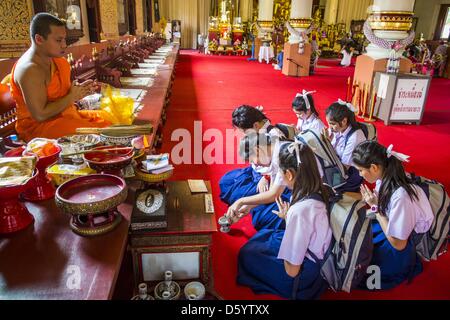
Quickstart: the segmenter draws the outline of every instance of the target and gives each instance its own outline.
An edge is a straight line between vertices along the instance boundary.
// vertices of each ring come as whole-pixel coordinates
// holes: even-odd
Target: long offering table
[[[100,300],[108,299],[112,297],[126,247],[132,209],[133,195],[130,191],[127,201],[118,207],[123,217],[122,221],[116,229],[105,235],[89,238],[79,236],[72,232],[69,225],[70,216],[64,214],[57,208],[53,199],[39,203],[25,203],[35,219],[34,224],[27,229],[9,237],[0,238],[0,300],[13,299],[88,299]],[[175,46],[167,58],[164,67],[159,70],[152,87],[144,89],[148,92],[142,101],[143,108],[135,122],[150,121],[156,126],[150,142],[155,143],[156,135],[156,130],[160,122],[170,94],[179,46]]]

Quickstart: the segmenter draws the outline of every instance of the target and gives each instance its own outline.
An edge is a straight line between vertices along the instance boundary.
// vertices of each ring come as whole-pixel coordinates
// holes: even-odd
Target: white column
[[[339,0],[328,0],[326,3],[325,15],[324,19],[325,23],[329,25],[332,24],[336,24]]]
[[[313,0],[291,0],[291,8],[290,19],[289,23],[291,27],[295,29],[295,31],[289,28],[290,33],[289,42],[290,44],[298,43],[302,40],[298,33],[306,30],[310,26],[311,22],[312,8],[313,4]]]
[[[310,19],[311,17],[312,10],[313,0],[292,0],[291,3],[291,8],[290,19],[302,19],[300,18]]]
[[[274,0],[259,0],[259,4],[258,21],[272,21],[273,19],[273,12]]]
[[[390,41],[395,41],[404,39],[407,37],[412,25],[413,12],[415,0],[397,0],[393,1],[389,0],[374,0],[374,4],[372,8],[372,13],[368,18],[375,35],[380,38]],[[388,58],[390,50],[381,48],[373,44],[369,44],[367,48],[367,54],[373,58],[376,59]]]
[[[259,38],[263,38],[265,33],[269,33],[272,31],[273,27],[273,14],[274,0],[259,0],[258,20],[258,24],[261,28],[258,35]]]

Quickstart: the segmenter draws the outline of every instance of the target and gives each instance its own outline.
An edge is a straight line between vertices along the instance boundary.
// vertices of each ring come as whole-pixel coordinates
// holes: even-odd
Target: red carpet
[[[168,119],[164,131],[164,151],[168,152],[179,142],[171,142],[171,134],[175,129],[184,128],[192,132],[196,120],[203,120],[203,131],[210,129],[217,129],[223,132],[231,127],[231,111],[240,104],[263,105],[266,113],[273,122],[295,123],[296,119],[291,110],[291,102],[296,93],[304,89],[317,91],[314,98],[323,118],[323,110],[339,98],[345,98],[347,78],[354,73],[354,67],[344,68],[338,67],[338,60],[326,60],[319,63],[322,67],[317,69],[316,75],[302,79],[287,77],[276,71],[269,65],[250,62],[238,57],[221,57],[200,55],[191,51],[183,51],[179,59],[171,104],[168,110]],[[376,123],[379,133],[379,141],[385,145],[393,143],[396,150],[412,156],[407,169],[421,175],[439,180],[450,190],[450,173],[447,166],[450,162],[450,80],[442,79],[433,79],[429,99],[422,125],[398,125],[386,127],[380,122]],[[249,288],[238,286],[235,281],[237,266],[237,255],[240,247],[255,233],[248,217],[233,228],[233,235],[215,234],[213,242],[213,263],[215,286],[218,292],[226,299],[275,299],[278,297],[254,295]],[[393,290],[375,293],[371,292],[355,291],[350,294],[327,292],[322,299],[450,299],[450,252],[435,262],[424,264],[424,272],[414,280],[412,284],[405,284]],[[210,180],[213,188],[215,209],[217,218],[226,212],[227,207],[220,201],[218,181],[228,171],[237,167],[235,165],[207,164],[177,166],[174,179],[201,179]],[[234,155],[235,151],[228,147],[227,153]]]

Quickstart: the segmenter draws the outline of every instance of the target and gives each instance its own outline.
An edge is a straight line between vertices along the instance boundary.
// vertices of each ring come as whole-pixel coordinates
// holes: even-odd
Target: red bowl
[[[118,147],[110,146],[104,146],[92,149],[91,152],[84,154],[84,159],[88,162],[90,167],[95,170],[99,172],[111,171],[120,170],[124,168],[131,163],[134,155],[134,149],[130,147],[128,148],[126,147],[122,150],[113,151],[110,153],[94,152],[97,150],[112,149]]]
[[[5,157],[22,157],[24,150],[25,152],[25,147],[21,146],[23,147],[20,147],[10,150],[5,153]]]
[[[56,162],[58,159],[60,152],[61,154],[62,148],[59,146],[55,145],[58,151],[51,155],[43,157],[38,157],[37,167],[45,174],[45,169]],[[33,153],[29,152],[25,152],[24,155],[29,156],[37,156]]]
[[[13,199],[17,199],[18,195],[20,194],[28,189],[32,186],[39,174],[39,170],[35,168],[35,171],[33,175],[29,181],[25,184],[21,185],[16,185],[6,186],[0,187],[0,200]]]

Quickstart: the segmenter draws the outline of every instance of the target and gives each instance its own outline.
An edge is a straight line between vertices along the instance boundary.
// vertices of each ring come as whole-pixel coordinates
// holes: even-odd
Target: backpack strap
[[[349,139],[357,130],[356,129],[352,127],[348,134],[347,135],[345,139],[344,147],[346,147]]]
[[[360,123],[360,127],[359,129],[355,129],[352,125],[352,127],[350,131],[347,135],[345,139],[345,146],[346,148],[349,139],[357,130],[361,130],[363,133],[366,139],[368,139],[368,130],[367,126],[363,123]]]

